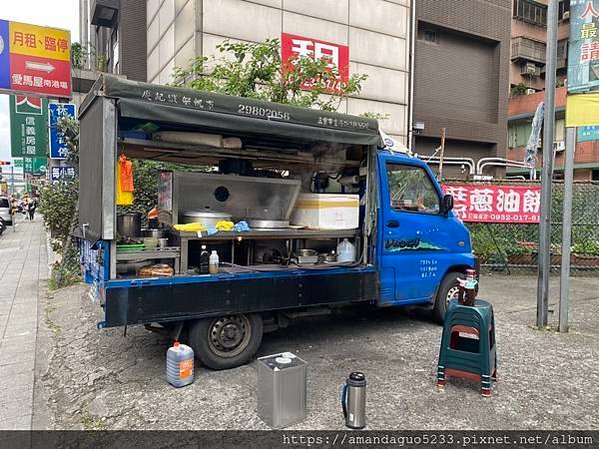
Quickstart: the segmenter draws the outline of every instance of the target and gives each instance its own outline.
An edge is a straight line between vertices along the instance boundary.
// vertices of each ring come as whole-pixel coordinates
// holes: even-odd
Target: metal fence
[[[466,223],[471,232],[474,252],[479,256],[483,272],[494,272],[508,274],[532,274],[537,272],[539,256],[538,252],[539,230],[538,224],[493,223]],[[571,274],[577,276],[599,276],[599,182],[575,182],[573,188],[572,237]],[[556,274],[560,272],[561,260],[563,198],[564,187],[563,182],[554,181],[552,189],[551,236],[551,273]],[[506,180],[495,180],[485,183],[469,181],[476,184],[495,185],[539,185],[539,182]],[[444,184],[465,184],[464,180],[455,181],[447,180]]]

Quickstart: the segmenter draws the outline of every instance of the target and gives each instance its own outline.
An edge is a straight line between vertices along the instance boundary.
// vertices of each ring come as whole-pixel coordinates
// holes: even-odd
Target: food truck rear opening
[[[435,320],[442,322],[447,301],[459,291],[457,279],[469,268],[477,268],[468,230],[452,211],[453,198],[444,194],[431,169],[417,157],[386,149],[376,120],[249,99],[125,80],[102,74],[81,106],[79,235],[82,243],[82,268],[92,296],[103,309],[104,317],[97,327],[140,325],[190,343],[200,361],[211,369],[225,369],[246,363],[257,351],[264,333],[287,325],[293,317],[324,313],[349,305],[363,304],[378,307],[421,305],[429,308]],[[132,214],[122,205],[128,179],[127,162],[136,159],[166,162],[179,169],[157,172],[158,195],[149,221]],[[205,273],[206,256],[218,257],[217,273]],[[149,225],[155,229],[140,230]]]

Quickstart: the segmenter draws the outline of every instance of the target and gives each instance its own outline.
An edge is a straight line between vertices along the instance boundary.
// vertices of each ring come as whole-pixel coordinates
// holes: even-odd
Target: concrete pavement
[[[481,430],[574,429],[599,430],[595,411],[599,402],[599,390],[593,387],[599,380],[599,278],[572,278],[571,333],[563,334],[534,328],[536,313],[536,277],[502,277],[482,276],[480,297],[493,303],[496,314],[499,379],[490,398],[481,398],[478,383],[450,379],[444,392],[439,392],[435,386],[441,327],[431,322],[426,313],[384,309],[376,311],[348,310],[338,316],[298,319],[285,329],[265,335],[256,357],[287,351],[295,353],[308,362],[308,419],[288,430],[345,430],[339,398],[341,384],[350,371],[364,371],[368,380],[367,407],[368,430],[475,429]],[[211,371],[196,363],[195,383],[185,388],[175,389],[165,381],[165,355],[171,341],[140,326],[130,326],[125,337],[123,328],[97,329],[96,324],[103,319],[101,307],[87,296],[88,286],[77,285],[56,291],[43,301],[45,312],[38,336],[38,354],[41,345],[48,345],[48,364],[36,379],[36,399],[47,393],[47,422],[35,425],[38,429],[180,430],[265,430],[269,428],[257,417],[257,385],[256,362],[229,370]],[[559,279],[552,276],[550,284],[550,323],[556,325]],[[45,327],[49,338],[42,338]],[[36,370],[43,365],[38,359]]]
[[[0,430],[31,430],[32,419],[36,341],[38,325],[38,307],[40,295],[40,289],[44,288],[48,273],[46,241],[42,218],[38,215],[33,222],[18,220],[15,233],[11,227],[0,237]]]

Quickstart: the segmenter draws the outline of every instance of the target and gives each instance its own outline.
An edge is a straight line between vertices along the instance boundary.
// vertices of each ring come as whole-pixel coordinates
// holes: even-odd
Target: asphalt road
[[[444,393],[435,388],[435,377],[441,330],[422,313],[386,310],[368,313],[348,313],[335,318],[322,317],[299,320],[290,327],[265,336],[257,356],[286,351],[294,352],[309,363],[308,392],[308,419],[290,429],[344,429],[339,397],[341,384],[351,370],[362,370],[368,379],[367,407],[368,429],[599,429],[599,421],[594,412],[599,404],[599,390],[593,386],[599,382],[599,278],[574,278],[572,282],[572,328],[568,335],[534,328],[536,312],[535,277],[484,277],[479,297],[491,301],[495,307],[499,358],[499,379],[492,398],[481,398],[478,384],[450,380]],[[193,385],[180,389],[173,388],[165,382],[165,354],[170,341],[141,327],[131,327],[123,338],[123,329],[97,330],[95,325],[101,318],[100,308],[87,298],[83,285],[52,293],[40,309],[34,402],[34,427],[57,429],[268,429],[256,414],[256,363],[225,371],[210,371],[196,365],[196,379]],[[551,290],[557,295],[559,282],[557,278],[551,280]],[[551,323],[557,322],[557,307],[552,305]]]

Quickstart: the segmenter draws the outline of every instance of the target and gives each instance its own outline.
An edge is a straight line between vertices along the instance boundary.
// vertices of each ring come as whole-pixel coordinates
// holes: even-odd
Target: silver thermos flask
[[[346,426],[353,429],[363,429],[366,425],[366,380],[364,374],[360,372],[351,372],[343,387],[341,400]]]

